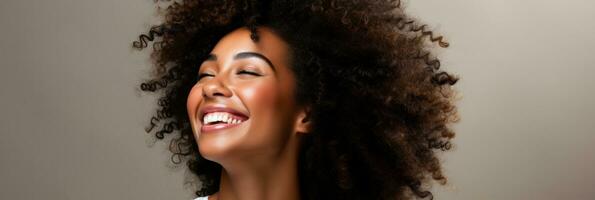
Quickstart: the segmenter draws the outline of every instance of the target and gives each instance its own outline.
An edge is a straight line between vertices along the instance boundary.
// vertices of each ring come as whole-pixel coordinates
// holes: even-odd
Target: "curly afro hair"
[[[197,81],[198,67],[218,41],[226,34],[240,27],[251,29],[251,40],[258,42],[257,26],[265,26],[270,28],[290,45],[293,57],[291,66],[297,81],[296,101],[311,107],[312,132],[305,137],[299,150],[298,171],[301,197],[305,199],[391,199],[434,198],[427,187],[432,179],[444,185],[447,181],[436,153],[452,148],[451,140],[455,135],[449,125],[458,120],[454,98],[455,92],[452,87],[459,79],[440,69],[440,61],[431,53],[437,46],[448,47],[448,43],[421,24],[406,15],[399,0],[283,0],[274,1],[234,0],[185,0],[172,2],[164,11],[163,22],[150,28],[147,34],[141,34],[132,46],[138,49],[146,48],[152,42],[151,58],[154,64],[150,77],[140,84],[141,90],[148,92],[162,91],[156,112],[146,130],[162,140],[166,134],[176,135],[170,140],[171,161],[177,164],[186,163],[190,170],[202,182],[195,195],[204,196],[217,192],[222,166],[200,156],[189,122],[185,105],[190,90]]]

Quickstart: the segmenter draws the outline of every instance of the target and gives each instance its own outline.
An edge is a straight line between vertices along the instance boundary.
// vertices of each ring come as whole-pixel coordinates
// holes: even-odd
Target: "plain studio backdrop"
[[[184,187],[185,167],[171,168],[165,142],[155,142],[143,131],[155,106],[155,96],[141,94],[136,88],[149,69],[148,51],[132,51],[131,42],[155,23],[156,16],[154,0],[77,0],[26,0],[14,1],[2,0],[0,7],[0,162],[0,199],[86,200],[123,199],[155,200],[172,199],[188,200],[193,197],[192,187]],[[458,199],[512,200],[531,199],[595,199],[595,120],[595,55],[595,1],[511,0],[427,0],[406,2],[408,11],[448,39],[452,46],[438,52],[444,68],[462,78],[456,86],[462,97],[458,104],[462,120],[456,126],[455,148],[443,156],[444,170],[450,181],[446,187],[434,186],[435,199],[453,200]]]

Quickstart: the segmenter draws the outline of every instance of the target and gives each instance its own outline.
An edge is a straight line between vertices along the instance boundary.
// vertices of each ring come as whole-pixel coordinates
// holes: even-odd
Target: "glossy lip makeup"
[[[200,127],[201,133],[206,133],[213,132],[238,126],[250,118],[245,114],[230,108],[221,106],[207,106],[199,112],[200,116],[197,118],[202,120],[201,121],[202,126]]]

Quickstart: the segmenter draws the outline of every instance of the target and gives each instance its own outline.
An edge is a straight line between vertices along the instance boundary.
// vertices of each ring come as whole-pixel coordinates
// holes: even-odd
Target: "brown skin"
[[[298,105],[295,100],[295,77],[290,67],[291,55],[288,44],[266,27],[260,27],[258,31],[260,39],[256,44],[250,37],[250,31],[245,28],[236,29],[221,39],[210,53],[217,58],[205,60],[200,66],[199,74],[203,76],[190,91],[187,101],[187,109],[192,129],[201,154],[205,158],[218,163],[223,167],[219,191],[208,199],[243,200],[282,199],[300,199],[297,172],[297,161],[301,135],[310,131],[310,124],[306,116],[306,107]],[[204,106],[221,105],[247,114],[250,118],[238,126],[207,133],[200,133],[202,124],[199,112]],[[270,60],[270,64],[258,57],[234,59],[234,56],[242,52],[254,52],[262,55]]]

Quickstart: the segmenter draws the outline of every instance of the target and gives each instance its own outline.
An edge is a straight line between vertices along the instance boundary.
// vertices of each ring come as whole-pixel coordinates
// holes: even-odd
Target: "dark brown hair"
[[[162,91],[157,112],[151,119],[147,132],[154,132],[157,138],[163,139],[167,133],[175,135],[170,144],[173,163],[185,163],[203,184],[195,194],[202,196],[213,194],[218,190],[221,166],[200,156],[190,125],[186,110],[186,98],[197,79],[199,66],[221,37],[237,28],[248,27],[252,32],[252,39],[258,43],[258,26],[268,26],[291,46],[292,54],[292,68],[298,83],[296,94],[298,103],[311,106],[312,133],[305,137],[300,147],[299,172],[301,197],[305,199],[409,199],[415,197],[433,197],[425,185],[433,179],[442,184],[446,183],[436,152],[451,149],[450,141],[456,134],[447,126],[458,119],[453,101],[454,93],[452,87],[459,79],[439,69],[441,62],[430,54],[437,46],[448,47],[447,42],[405,14],[398,0],[315,0],[297,1],[205,0],[195,1],[185,0],[173,3],[165,9],[164,22],[153,27],[132,44],[135,48],[144,49],[152,41],[152,56],[155,66],[150,78],[140,84],[141,90],[149,92]]]

